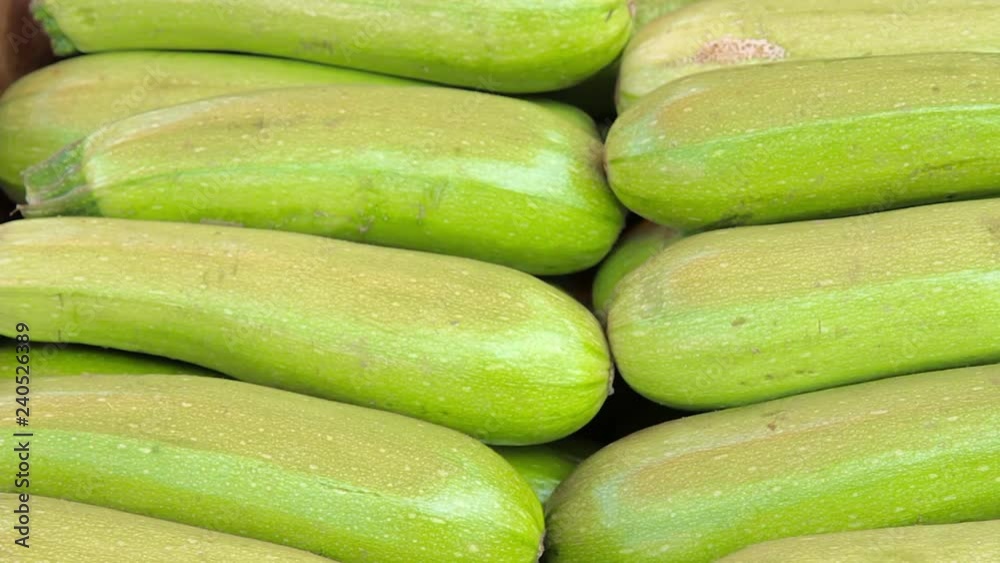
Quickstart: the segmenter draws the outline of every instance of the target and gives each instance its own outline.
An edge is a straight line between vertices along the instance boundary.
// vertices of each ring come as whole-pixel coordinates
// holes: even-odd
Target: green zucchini
[[[106,349],[60,343],[31,343],[26,347],[16,345],[12,340],[0,339],[0,374],[13,376],[23,364],[17,361],[18,357],[27,356],[28,375],[41,376],[65,376],[99,374],[181,374],[207,376],[219,375],[211,371],[192,365],[161,358]]]
[[[28,441],[30,493],[115,509],[293,547],[349,563],[371,561],[409,563],[447,560],[536,562],[543,529],[542,510],[530,487],[500,456],[469,436],[407,417],[223,379],[169,375],[116,375],[33,379],[29,404],[39,406],[30,419],[31,438],[11,437],[20,427],[14,425],[13,408],[1,415],[0,458],[7,467],[17,467],[17,443]],[[2,402],[14,405],[14,389],[10,385],[0,392]],[[12,492],[14,479],[4,479],[0,491]]]
[[[197,364],[246,381],[402,413],[455,428],[496,445],[530,445],[559,439],[579,429],[598,411],[608,392],[611,362],[600,324],[580,303],[545,282],[508,268],[460,258],[377,247],[296,234],[218,226],[80,218],[20,220],[0,226],[0,335],[12,336],[17,323],[28,323],[33,341],[70,341],[162,356]]]
[[[936,0],[932,2],[916,2],[912,0],[845,0],[837,2],[826,0],[701,0],[685,8],[663,16],[638,31],[623,55],[617,99],[620,112],[656,89],[678,78],[715,69],[772,62],[947,52],[1000,52],[1000,13],[994,0]],[[850,88],[839,88],[835,79],[830,79],[827,94],[835,100]],[[781,106],[789,91],[774,90],[767,97],[771,104]],[[921,90],[923,83],[917,82],[912,88]]]
[[[997,250],[1000,230],[1000,198],[917,207],[857,217],[718,230],[689,237],[665,249],[623,281],[612,304],[607,326],[618,370],[633,388],[652,400],[683,409],[700,410],[751,403],[796,393],[883,377],[1000,361],[1000,255]]]
[[[853,214],[942,201],[1000,195],[1000,54],[945,53],[762,65],[703,73],[675,81],[645,98],[615,123],[607,139],[608,177],[619,198],[631,209],[654,221],[687,230],[777,222]]]
[[[571,439],[551,444],[519,447],[499,447],[493,448],[524,477],[534,491],[540,502],[544,504],[556,488],[581,462],[599,449],[596,445],[579,440]]]
[[[547,549],[551,562],[707,563],[752,544],[785,537],[916,524],[941,524],[1000,518],[1000,432],[1000,365],[912,375],[831,389],[746,407],[693,416],[650,428],[608,446],[587,460],[559,487],[547,504]],[[800,559],[777,557],[768,561],[796,561]]]
[[[611,248],[624,223],[624,214],[607,185],[602,170],[603,148],[595,135],[563,115],[523,100],[446,88],[354,85],[265,91],[200,101],[134,116],[105,127],[25,174],[29,205],[22,209],[27,216],[90,215],[153,220],[232,223],[250,227],[293,231],[362,242],[464,256],[503,264],[536,274],[558,274],[582,270],[598,262]]]
[[[478,0],[451,2],[444,0],[346,0],[335,2],[316,0],[277,3],[267,0],[202,0],[195,3],[185,0],[34,0],[35,17],[42,22],[58,54],[137,49],[208,51],[235,51],[306,60],[496,92],[527,93],[555,90],[580,82],[612,61],[623,48],[632,30],[629,0]]]
[[[25,201],[21,175],[24,170],[52,156],[65,146],[82,138],[108,123],[136,114],[196,100],[254,90],[284,87],[335,84],[366,83],[412,85],[418,82],[353,70],[288,60],[232,54],[171,52],[114,52],[71,58],[43,68],[19,80],[0,96],[0,181],[14,201]]]
[[[674,229],[644,221],[632,228],[622,237],[617,246],[602,263],[593,281],[593,309],[599,318],[606,319],[608,310],[616,289],[621,280],[667,246],[677,241],[682,235]]]
[[[834,561],[841,563],[937,563],[947,561],[966,563],[995,563],[1000,560],[1000,520],[938,525],[920,525],[798,537],[766,542],[752,546],[720,559],[718,563],[772,563],[778,561],[794,561],[798,563],[827,563]]]
[[[106,563],[110,560],[150,563],[207,562],[253,562],[332,563],[328,559],[306,552],[278,545],[89,505],[33,495],[23,501],[17,494],[0,494],[0,507],[7,516],[19,509],[28,515],[28,549],[11,541],[0,542],[0,559],[8,563],[49,562],[71,561],[75,563]],[[31,537],[31,530],[38,532]]]

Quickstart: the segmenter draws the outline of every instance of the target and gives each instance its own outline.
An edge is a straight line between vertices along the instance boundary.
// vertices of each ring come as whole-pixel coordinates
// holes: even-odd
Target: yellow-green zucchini
[[[250,227],[293,231],[376,244],[464,256],[499,263],[537,274],[558,274],[582,270],[598,262],[610,249],[624,224],[623,211],[608,187],[602,169],[603,149],[595,135],[567,117],[528,101],[448,88],[353,85],[264,91],[200,101],[134,116],[101,129],[25,174],[29,205],[22,210],[27,216],[90,215],[153,220],[232,223]]]
[[[154,563],[204,562],[209,563],[269,562],[278,563],[331,563],[331,560],[303,551],[271,543],[220,533],[199,528],[89,505],[33,495],[24,498],[16,494],[0,494],[0,509],[9,518],[20,518],[22,514],[27,515],[26,525],[27,537],[23,544],[15,544],[9,532],[0,546],[0,558],[7,563],[39,563],[43,562],[104,563],[110,561]],[[14,539],[21,539],[20,531],[15,529]]]
[[[552,562],[643,563],[708,563],[752,544],[787,537],[925,523],[940,524],[1000,518],[1000,408],[1000,365],[906,376],[848,386],[672,421],[631,435],[588,458],[557,490],[547,504],[547,551]],[[796,557],[776,557],[768,561],[799,561]]]
[[[657,222],[688,230],[855,214],[926,203],[1000,195],[1000,59],[1000,54],[944,53],[771,64],[702,73],[673,82],[643,99],[614,124],[607,141],[608,177],[617,195],[630,209]]]
[[[608,393],[611,361],[599,323],[580,303],[545,282],[508,268],[467,259],[377,247],[296,234],[218,226],[85,218],[19,220],[0,226],[0,335],[12,336],[18,323],[28,324],[32,340],[75,342],[157,355],[197,364],[246,381],[402,413],[459,429],[496,445],[527,445],[547,442],[569,435],[594,417]]]
[[[499,455],[467,435],[411,418],[230,380],[172,375],[43,377],[31,381],[30,405],[36,405],[27,428],[15,426],[13,409],[0,414],[0,458],[7,467],[17,467],[18,445],[28,442],[29,485],[16,487],[13,479],[3,480],[0,490],[25,492],[91,504],[294,547],[348,563],[375,561],[405,563],[467,560],[528,563],[536,561],[543,529],[541,506],[528,485]],[[14,405],[14,389],[9,386],[0,392],[2,402]],[[30,429],[31,437],[12,436]]]
[[[466,0],[458,3],[446,0],[301,0],[276,2],[272,0],[198,0],[34,0],[34,12],[52,38],[57,54],[136,49],[244,52],[307,60],[483,90],[511,93],[543,92],[568,87],[597,72],[619,54],[632,31],[629,0]]]
[[[619,371],[632,387],[650,399],[679,408],[701,410],[751,403],[811,390],[903,374],[1000,361],[1000,198],[917,207],[849,218],[727,229],[694,235],[669,246],[620,283],[609,314],[608,333]]]
[[[824,0],[700,0],[691,5],[661,17],[640,30],[631,41],[623,56],[617,98],[619,112],[672,80],[709,70],[770,62],[944,52],[1000,52],[1000,13],[994,0],[937,0],[924,2],[911,0],[846,0],[835,2]],[[787,91],[774,90],[768,98],[773,105],[780,106]],[[831,79],[831,97],[837,97],[836,80]]]

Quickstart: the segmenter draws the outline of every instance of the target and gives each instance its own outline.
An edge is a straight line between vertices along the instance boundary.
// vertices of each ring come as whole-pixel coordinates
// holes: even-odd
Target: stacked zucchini
[[[0,486],[4,513],[34,502],[40,549],[51,560],[133,560],[413,562],[772,561],[996,560],[1000,551],[1000,197],[1000,100],[1000,12],[990,0],[845,0],[707,0],[420,1],[35,0],[34,11],[61,56],[84,52],[24,77],[0,97],[0,181],[25,218],[0,226],[0,337],[0,369],[11,377],[0,402],[11,405],[30,386],[31,479]],[[686,414],[605,445],[587,439],[633,423],[605,403],[614,384]],[[609,79],[617,78],[618,117],[607,132],[567,99],[594,113]],[[3,466],[18,467],[19,427],[12,407],[0,415]],[[594,282],[587,306],[542,275]],[[22,548],[7,541],[0,549],[3,560],[24,558]]]

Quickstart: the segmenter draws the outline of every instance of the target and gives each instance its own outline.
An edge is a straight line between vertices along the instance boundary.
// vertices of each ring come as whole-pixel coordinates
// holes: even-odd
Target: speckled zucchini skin
[[[587,269],[608,253],[624,224],[624,212],[609,189],[602,170],[603,148],[597,136],[566,116],[527,101],[447,88],[354,85],[267,91],[201,101],[134,116],[101,129],[25,174],[29,205],[23,211],[28,216],[91,215],[154,220],[232,223],[461,256],[499,263],[537,274],[560,274]]]
[[[233,54],[139,51],[104,53],[71,58],[45,67],[19,80],[0,96],[0,180],[13,200],[23,203],[24,193],[21,176],[24,170],[52,156],[65,146],[82,138],[108,123],[143,112],[206,98],[260,89],[331,84],[367,83],[413,85],[419,82],[365,72],[289,60]]]
[[[685,231],[855,214],[927,203],[1000,195],[1000,54],[946,53],[771,64],[703,73],[672,82],[643,99],[614,124],[607,141],[608,177],[621,202],[644,217]]]
[[[492,450],[466,435],[407,417],[229,380],[171,375],[122,376],[116,375],[33,379],[30,404],[43,405],[46,416],[32,415],[31,493],[107,507],[303,549],[347,563],[374,561],[406,563],[448,560],[532,562],[537,559],[543,528],[541,506],[524,480]],[[1,417],[3,462],[15,464],[13,410]],[[0,392],[2,401],[15,404],[12,387]],[[10,493],[14,481],[6,479],[0,489]]]
[[[587,460],[557,489],[547,506],[548,554],[552,562],[707,563],[752,544],[785,537],[925,523],[935,524],[1000,518],[1000,432],[1000,365],[906,376],[842,387],[750,406],[694,416],[643,430],[605,448]],[[780,557],[768,561],[799,561]]]
[[[76,563],[107,563],[109,559],[150,563],[177,563],[183,561],[199,561],[221,563],[233,563],[244,561],[284,563],[331,563],[331,560],[303,551],[271,543],[211,531],[194,527],[79,503],[32,495],[27,503],[34,537],[29,538],[30,547],[26,549],[7,541],[0,543],[0,556],[6,563],[27,563],[72,561]],[[0,494],[0,508],[8,515],[22,504],[16,494]]]
[[[33,340],[75,342],[157,355],[197,364],[249,382],[399,412],[455,428],[497,445],[527,445],[552,441],[576,431],[594,416],[607,396],[611,365],[606,343],[598,321],[576,300],[542,281],[511,269],[466,259],[370,246],[290,233],[217,226],[86,218],[18,220],[0,227],[0,334],[11,335],[17,323],[28,323]]]
[[[834,561],[841,563],[936,563],[948,561],[966,563],[994,563],[1000,560],[1000,520],[939,525],[920,525],[789,538],[757,544],[720,559],[718,563],[772,563],[778,561],[794,561],[798,563],[827,563]]]
[[[573,85],[600,70],[620,53],[632,31],[629,0],[472,0],[454,3],[446,0],[346,0],[335,2],[320,0],[205,0],[194,3],[183,0],[34,0],[35,17],[43,22],[58,53],[143,49],[205,51],[235,51],[306,60],[460,86],[507,93],[529,93],[555,90]]]
[[[849,218],[719,230],[687,237],[659,253],[621,283],[609,314],[608,333],[619,371],[632,387],[650,399],[682,409],[701,410],[752,403],[806,391],[895,375],[1000,361],[1000,255],[997,251],[1000,229],[1000,198],[917,207]]]
[[[836,2],[825,0],[701,0],[667,15],[643,27],[631,41],[623,56],[617,98],[619,112],[665,84],[688,75],[722,68],[771,62],[944,52],[1000,52],[1000,14],[994,0],[936,0],[932,2],[915,2],[911,0],[847,0]],[[787,90],[768,96],[771,103],[779,105]]]
[[[194,365],[177,362],[168,359],[107,349],[78,345],[36,342],[30,343],[28,349],[18,348],[13,340],[0,339],[0,375],[13,376],[19,364],[16,359],[27,351],[29,359],[30,375],[41,376],[66,376],[96,374],[180,374],[206,376],[219,375]]]
[[[616,289],[621,280],[664,248],[680,239],[681,233],[672,228],[645,221],[632,228],[624,234],[616,247],[603,262],[599,268],[594,279],[592,295],[594,311],[599,318],[605,319]]]

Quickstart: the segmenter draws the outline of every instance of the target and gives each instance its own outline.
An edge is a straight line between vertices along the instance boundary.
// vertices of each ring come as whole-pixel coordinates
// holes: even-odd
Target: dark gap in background
[[[3,223],[13,219],[12,215],[14,208],[14,204],[0,191],[0,223]]]

